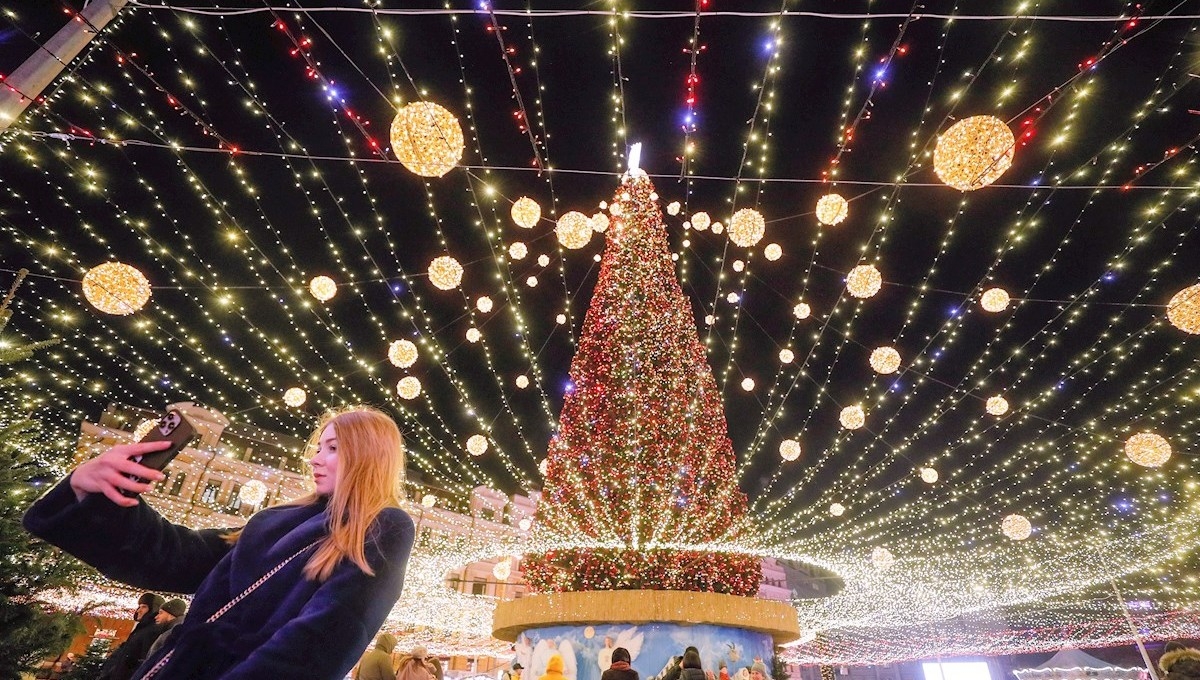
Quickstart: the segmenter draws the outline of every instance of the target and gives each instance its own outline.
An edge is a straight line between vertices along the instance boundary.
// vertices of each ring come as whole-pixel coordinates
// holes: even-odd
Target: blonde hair
[[[332,425],[338,441],[338,470],[335,488],[328,502],[329,533],[306,564],[303,572],[308,579],[320,582],[326,581],[343,559],[348,559],[369,575],[375,575],[365,556],[366,534],[373,521],[386,508],[399,506],[405,470],[405,457],[402,436],[394,420],[380,410],[367,406],[357,405],[325,413],[309,439],[308,451],[314,449],[327,425]],[[284,504],[288,506],[310,505],[318,501],[321,495],[315,492]],[[226,539],[233,542],[239,537],[240,531],[227,535]]]

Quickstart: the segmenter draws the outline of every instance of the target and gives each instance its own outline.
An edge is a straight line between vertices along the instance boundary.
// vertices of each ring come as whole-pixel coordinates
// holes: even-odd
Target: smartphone
[[[170,410],[160,418],[156,424],[138,443],[170,441],[172,445],[165,449],[130,458],[135,462],[147,467],[161,471],[172,459],[198,436],[198,432],[186,416],[176,410]],[[130,475],[131,478],[144,483],[149,480]]]

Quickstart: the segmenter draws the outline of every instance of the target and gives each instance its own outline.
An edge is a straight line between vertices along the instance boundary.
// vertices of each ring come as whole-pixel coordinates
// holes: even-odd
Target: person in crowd
[[[134,672],[147,656],[156,641],[168,628],[162,624],[170,614],[163,615],[166,604],[161,596],[151,593],[145,593],[140,600],[135,618],[138,622],[126,640],[110,655],[101,668],[99,680],[129,680]]]
[[[156,639],[147,652],[147,656],[154,654],[168,641],[174,628],[183,622],[188,607],[184,599],[174,598],[165,602],[156,617],[156,621],[161,629]]]
[[[750,680],[771,680],[770,676],[765,665],[762,660],[756,659],[750,669]]]
[[[565,666],[563,658],[561,654],[555,653],[548,658],[546,672],[537,680],[567,680],[563,672]]]
[[[668,663],[667,667],[659,675],[660,680],[680,680],[682,672],[682,663],[683,657],[689,651],[694,651],[698,654],[698,649],[693,646],[689,646],[684,649],[684,654],[679,656],[673,657]]]
[[[521,680],[522,672],[524,667],[518,662],[514,662],[512,665],[510,670],[506,671],[504,675],[507,680]]]
[[[394,680],[434,680],[434,675],[428,664],[427,658],[427,651],[424,647],[418,646],[412,649],[409,654],[402,658],[397,672]]]
[[[374,647],[363,655],[358,664],[357,670],[354,676],[355,680],[394,680],[395,676],[392,665],[392,653],[396,645],[396,638],[390,633],[382,632],[376,638]]]
[[[681,669],[680,680],[707,680],[706,676],[702,668],[701,659],[697,649],[694,647],[688,647],[681,660]]]
[[[725,661],[720,661],[719,664],[718,680],[731,680],[728,670],[727,665]]]
[[[444,680],[444,668],[440,659],[435,656],[427,658],[428,665],[435,679],[436,680]],[[519,673],[516,679],[519,680]]]
[[[168,642],[134,671],[133,679],[256,680],[267,678],[343,679],[400,596],[414,537],[414,522],[399,506],[404,470],[404,447],[397,424],[383,412],[360,405],[324,415],[310,440],[313,494],[256,512],[240,530],[195,530],[168,522],[139,496],[165,475],[133,459],[168,447],[167,441],[117,445],[82,464],[29,508],[24,518],[25,529],[87,562],[109,578],[142,588],[194,594],[190,614],[173,632]]]
[[[1200,650],[1188,647],[1179,641],[1169,641],[1164,647],[1164,652],[1159,661],[1159,667],[1162,672],[1161,680],[1200,680]]]
[[[623,647],[614,647],[611,653],[611,661],[608,669],[602,673],[601,680],[639,680],[639,673],[631,667],[631,656],[628,650]]]
[[[155,619],[158,612],[165,601],[164,597],[155,593],[147,592],[141,595],[138,601],[138,605],[134,613],[133,618],[137,622],[131,634],[141,629],[155,625]]]

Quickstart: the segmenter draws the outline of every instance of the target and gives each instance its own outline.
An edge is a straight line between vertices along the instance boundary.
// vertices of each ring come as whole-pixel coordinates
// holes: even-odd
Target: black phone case
[[[197,430],[181,412],[172,410],[163,416],[150,431],[146,436],[141,439],[140,443],[163,441],[169,441],[173,444],[167,449],[150,453],[131,459],[145,466],[161,471],[177,454],[197,437]]]

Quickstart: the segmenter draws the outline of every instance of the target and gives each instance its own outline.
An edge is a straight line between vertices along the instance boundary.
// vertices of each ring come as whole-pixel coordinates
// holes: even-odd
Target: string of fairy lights
[[[655,180],[675,265],[732,424],[756,534],[696,546],[660,541],[653,547],[710,550],[799,560],[835,571],[847,585],[835,598],[795,601],[802,627],[821,635],[788,651],[789,659],[835,661],[952,649],[979,650],[994,630],[961,630],[914,643],[903,627],[1002,610],[1019,612],[1033,634],[1013,634],[989,649],[1038,650],[1064,636],[1126,640],[1123,633],[1091,622],[1114,618],[1117,602],[1092,603],[1090,588],[1120,577],[1163,611],[1193,607],[1200,593],[1183,560],[1200,544],[1191,467],[1200,398],[1200,368],[1190,356],[1200,325],[1195,206],[1200,187],[1190,135],[1164,132],[1191,104],[1194,18],[1130,6],[1084,54],[1039,81],[1057,27],[1041,2],[1018,3],[981,21],[925,13],[853,15],[855,41],[830,50],[842,60],[822,74],[839,95],[809,135],[824,148],[814,184],[790,184],[789,133],[813,18],[782,1],[772,12],[721,12],[711,0],[675,17],[612,0],[602,10],[562,13],[486,5],[476,9],[305,8],[178,8],[135,2],[0,142],[13,176],[0,179],[0,234],[33,265],[4,344],[58,335],[64,341],[20,366],[21,386],[5,399],[26,411],[67,414],[51,438],[69,450],[81,406],[118,402],[158,407],[184,395],[278,432],[302,436],[314,413],[340,402],[378,402],[402,420],[412,465],[460,497],[478,485],[510,491],[539,489],[567,373],[614,210],[614,180],[555,167],[587,139],[599,173],[623,168],[639,111],[639,80],[648,66],[682,99],[673,147],[681,181]],[[468,564],[560,549],[617,548],[591,539],[522,530],[470,536],[469,517],[455,532],[425,535],[393,624],[452,633],[486,647],[493,600],[446,589],[445,576]],[[1104,126],[1101,102],[1129,76],[1124,54],[1163,34],[1175,41],[1139,73],[1138,103]],[[724,22],[745,22],[760,60],[730,83]],[[581,130],[561,103],[580,78],[592,78],[599,129]],[[652,29],[678,25],[679,64],[641,64]],[[586,59],[571,74],[548,56],[565,40]],[[736,109],[737,137],[717,139],[716,107]],[[443,65],[416,51],[433,40],[446,45]],[[966,63],[954,51],[968,35],[979,43]],[[1119,205],[1119,227],[1097,226]],[[264,52],[283,73],[260,71]],[[346,20],[368,40],[347,40]]]

